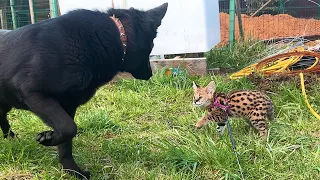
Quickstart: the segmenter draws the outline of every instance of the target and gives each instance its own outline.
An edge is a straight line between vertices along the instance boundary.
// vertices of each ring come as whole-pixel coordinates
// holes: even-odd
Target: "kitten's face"
[[[193,105],[199,107],[208,107],[212,102],[214,95],[215,84],[212,80],[207,86],[208,87],[201,87],[194,82],[193,83],[194,94],[193,99]]]

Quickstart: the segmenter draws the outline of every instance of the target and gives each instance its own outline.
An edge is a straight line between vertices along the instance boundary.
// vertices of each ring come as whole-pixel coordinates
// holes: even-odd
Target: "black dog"
[[[16,136],[11,130],[6,116],[12,107],[31,111],[41,118],[43,122],[52,127],[53,131],[40,132],[36,139],[41,144],[47,146],[58,146],[60,161],[65,168],[77,172],[72,174],[81,179],[83,174],[88,180],[91,173],[81,170],[75,162],[72,155],[72,139],[77,133],[77,126],[74,121],[74,117],[77,107],[87,102],[95,93],[97,89],[108,82],[119,72],[130,72],[136,79],[148,80],[152,75],[149,59],[153,46],[153,41],[157,33],[157,29],[166,13],[168,4],[166,3],[158,7],[147,11],[140,11],[132,8],[128,10],[118,9],[110,9],[107,13],[85,10],[75,10],[59,17],[23,27],[16,30],[1,34],[0,39],[0,125],[5,137],[12,137]]]

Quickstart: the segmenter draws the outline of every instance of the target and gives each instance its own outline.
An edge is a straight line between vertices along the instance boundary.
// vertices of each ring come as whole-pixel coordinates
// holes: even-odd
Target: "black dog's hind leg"
[[[90,172],[86,171],[82,171],[75,162],[72,153],[72,140],[67,140],[67,141],[59,145],[58,144],[59,158],[60,162],[66,172],[80,179],[90,179]],[[76,108],[65,108],[66,111],[72,119],[74,119]]]
[[[3,130],[4,138],[7,138],[9,136],[12,138],[16,137],[15,136],[15,134],[11,131],[10,126],[10,125],[7,118],[7,114],[11,109],[11,107],[2,105],[0,105],[0,125],[2,132]]]

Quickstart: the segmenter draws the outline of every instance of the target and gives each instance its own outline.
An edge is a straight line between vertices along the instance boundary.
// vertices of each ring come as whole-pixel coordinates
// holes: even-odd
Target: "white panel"
[[[170,54],[189,53],[200,52],[205,52],[210,50],[214,46],[220,42],[220,30],[219,11],[218,0],[114,0],[115,8],[128,8],[133,7],[138,9],[147,10],[168,2],[168,11],[162,22],[162,24],[158,30],[158,37],[154,40],[155,45],[151,55]],[[111,7],[112,0],[91,0],[87,1],[73,0],[59,0],[61,12],[63,14],[70,10],[78,8],[105,10]]]

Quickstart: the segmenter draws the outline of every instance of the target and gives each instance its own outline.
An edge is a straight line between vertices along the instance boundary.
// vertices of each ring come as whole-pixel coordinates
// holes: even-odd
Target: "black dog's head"
[[[147,11],[142,11],[132,8],[126,10],[122,9],[120,10],[112,9],[108,11],[109,15],[113,14],[120,19],[124,26],[128,40],[127,45],[127,53],[124,60],[123,71],[130,72],[135,78],[139,79],[148,80],[152,76],[152,72],[150,64],[149,57],[154,45],[153,41],[157,34],[157,30],[160,25],[162,20],[166,13],[168,5],[168,3],[164,3],[163,5]]]

